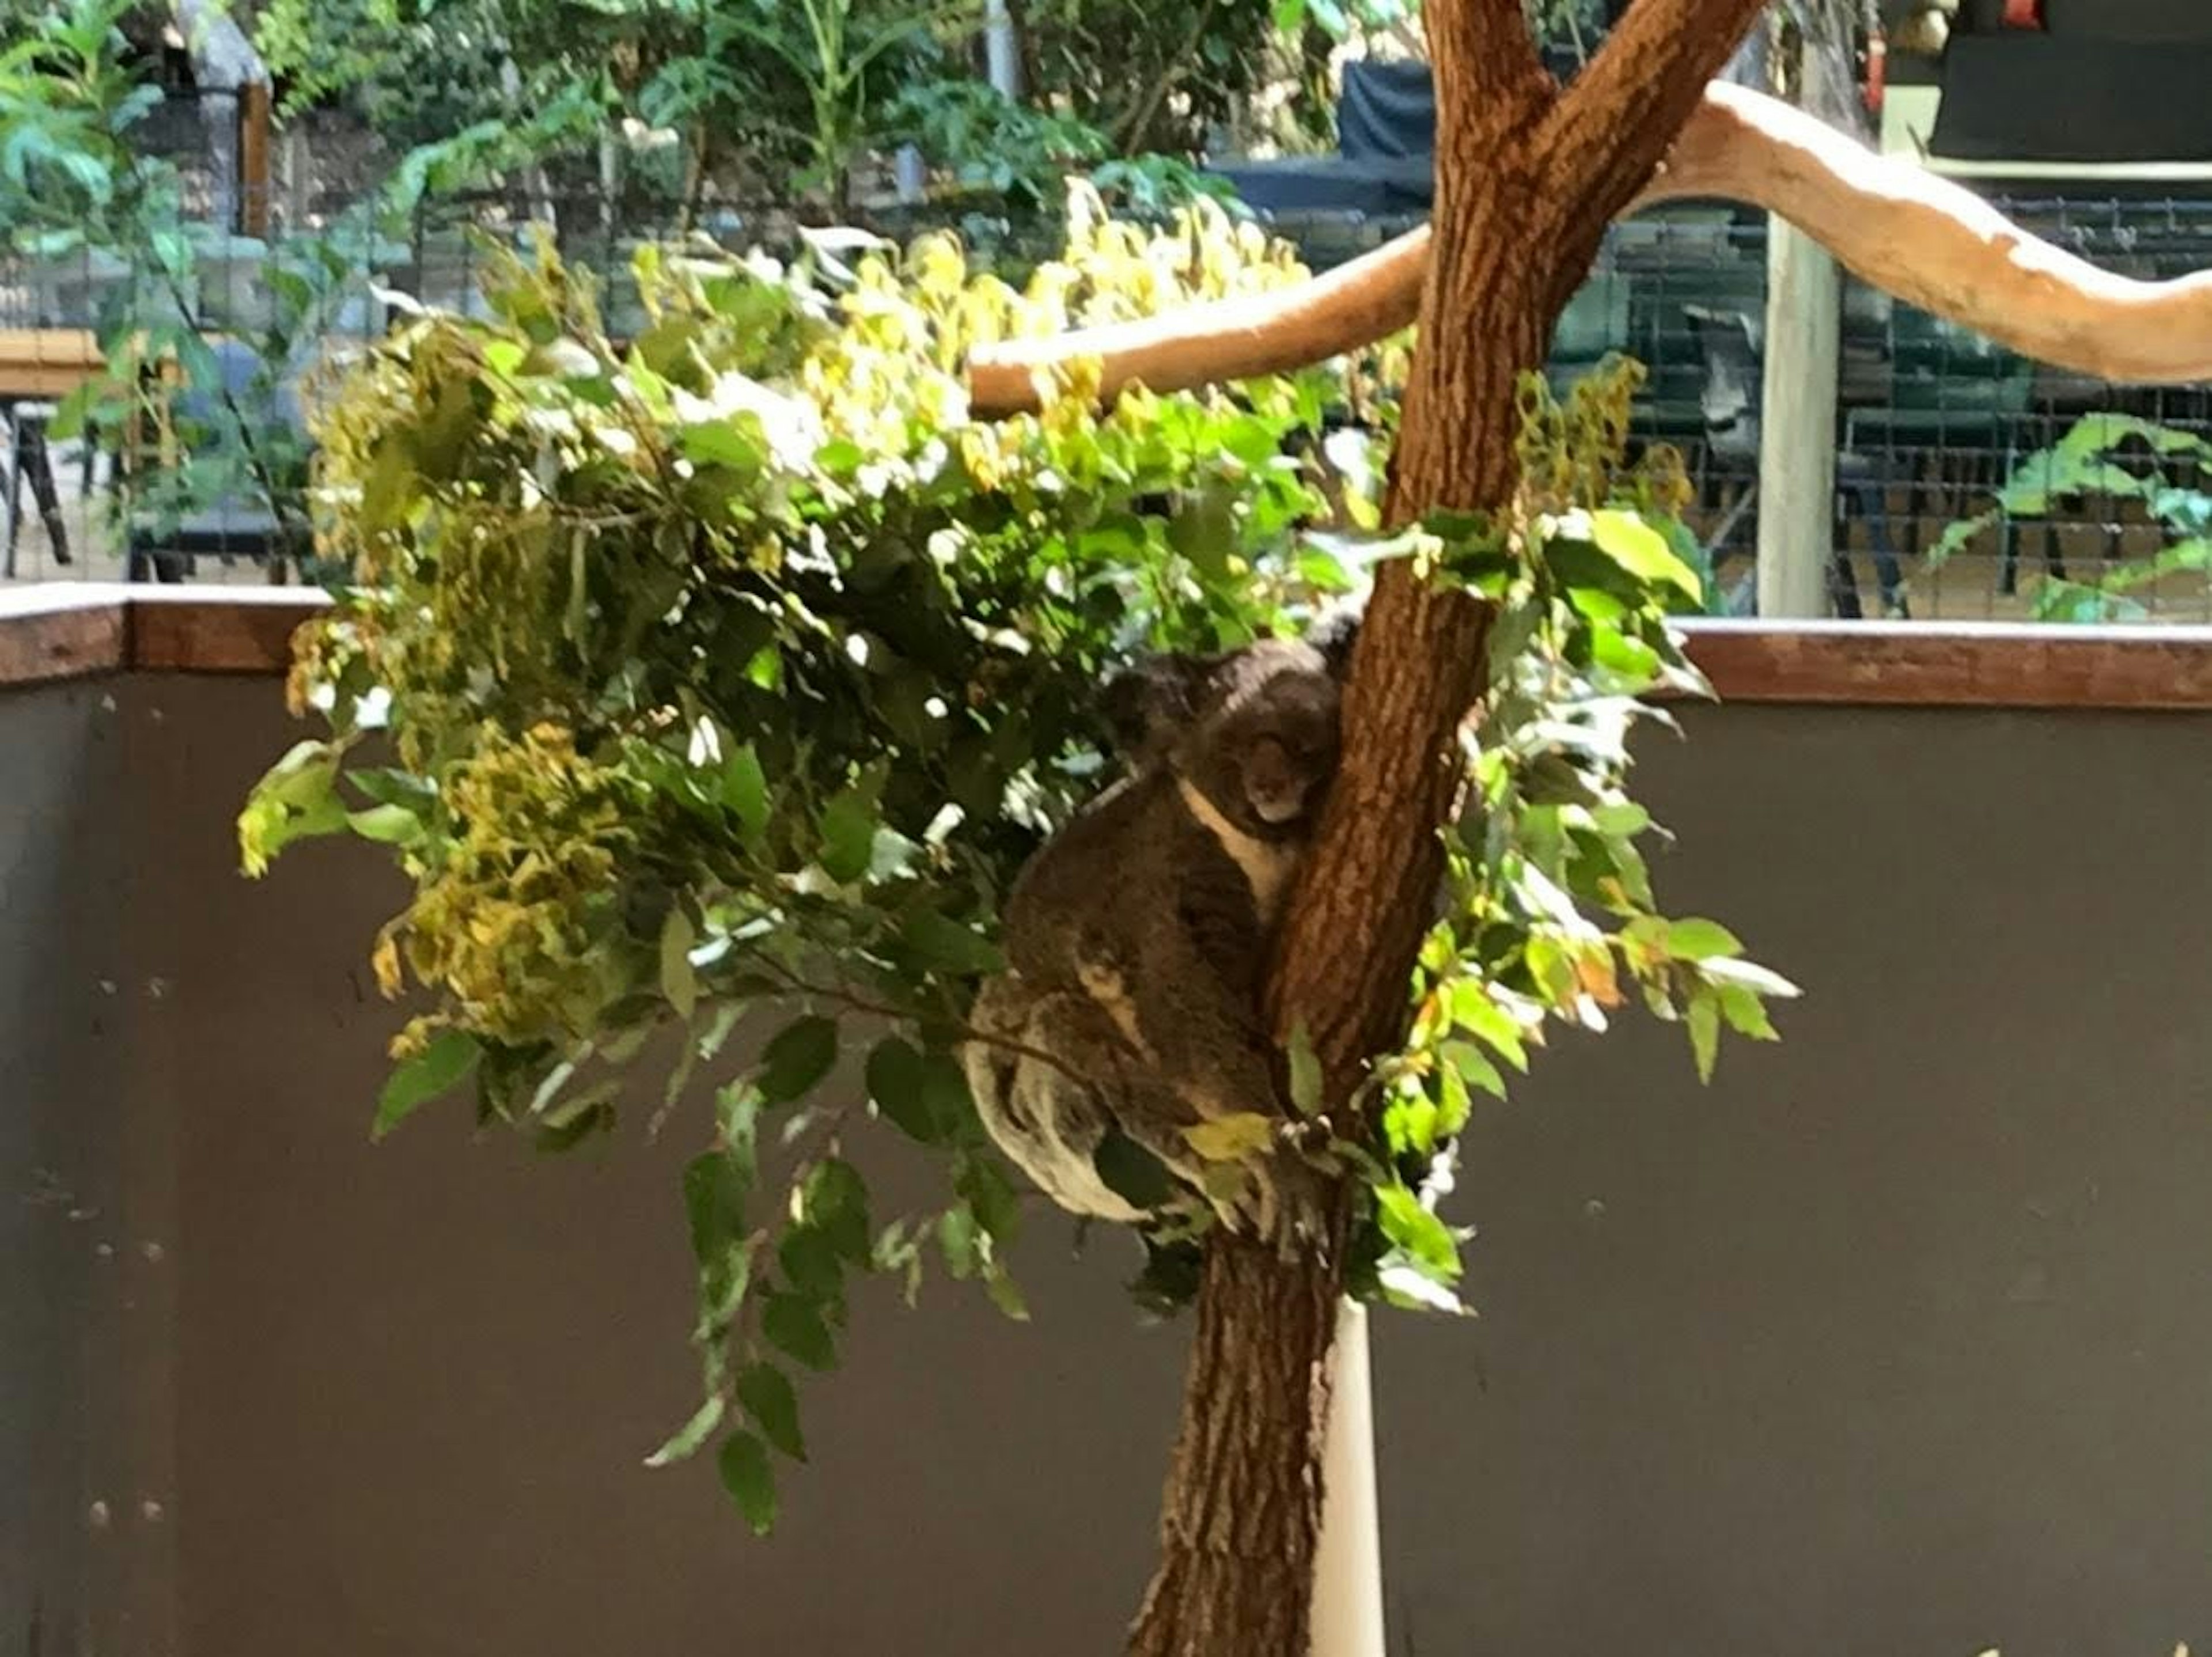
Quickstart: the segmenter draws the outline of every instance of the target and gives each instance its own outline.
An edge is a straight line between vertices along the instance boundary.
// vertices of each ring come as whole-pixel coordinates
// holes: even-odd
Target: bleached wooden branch
[[[2113,382],[2172,384],[2212,379],[2212,270],[2154,282],[2109,273],[2021,229],[1969,191],[1908,162],[1886,158],[1776,99],[1740,86],[1711,85],[1657,176],[1627,210],[1688,198],[1728,198],[1765,209],[1796,224],[1869,283],[1940,317],[1980,331],[2024,356]],[[1299,287],[1128,324],[993,348],[969,364],[970,396],[979,413],[1003,413],[1035,406],[1036,371],[1078,356],[1103,358],[1106,396],[1135,382],[1164,391],[1280,371],[1355,349],[1409,325],[1416,317],[1430,250],[1425,228]]]

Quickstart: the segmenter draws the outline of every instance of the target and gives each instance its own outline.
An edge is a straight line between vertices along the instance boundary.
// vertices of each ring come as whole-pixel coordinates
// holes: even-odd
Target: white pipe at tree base
[[[1323,1505],[1316,1550],[1312,1618],[1311,1657],[1387,1657],[1386,1649],[1368,1326],[1364,1308],[1348,1299],[1342,1302],[1331,1361],[1333,1375],[1323,1457]]]

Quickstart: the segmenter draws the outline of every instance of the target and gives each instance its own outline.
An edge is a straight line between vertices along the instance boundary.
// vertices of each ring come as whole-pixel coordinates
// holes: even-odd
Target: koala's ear
[[[1141,761],[1164,749],[1194,718],[1201,690],[1213,666],[1212,659],[1179,653],[1148,658],[1114,677],[1104,687],[1101,703],[1115,750],[1132,762]]]
[[[1361,609],[1353,604],[1340,604],[1322,610],[1308,630],[1304,640],[1322,655],[1333,677],[1341,680],[1348,671],[1362,617]]]

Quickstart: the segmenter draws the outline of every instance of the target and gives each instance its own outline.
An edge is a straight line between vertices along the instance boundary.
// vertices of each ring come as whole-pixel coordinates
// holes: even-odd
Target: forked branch
[[[1647,181],[1650,150],[1638,143],[1639,134],[1679,132],[1697,109],[1699,88],[1719,69],[1765,7],[1765,0],[1644,0],[1628,11],[1551,111],[1537,142],[1551,190],[1558,194],[1594,199],[1608,219],[1624,210]]]
[[[1868,282],[1936,315],[1976,330],[2029,358],[2115,382],[2174,384],[2212,379],[2212,271],[2154,282],[2109,273],[2018,228],[1971,191],[1911,163],[1883,157],[1782,101],[1740,86],[1709,85],[1658,175],[1626,210],[1686,198],[1729,198],[1763,208],[1796,223]],[[970,392],[978,412],[1000,414],[1036,406],[1036,373],[1054,363],[1091,355],[1104,359],[1106,396],[1139,381],[1161,392],[1280,371],[1358,348],[1413,322],[1431,249],[1425,228],[1304,285],[1126,325],[997,347],[970,362]]]

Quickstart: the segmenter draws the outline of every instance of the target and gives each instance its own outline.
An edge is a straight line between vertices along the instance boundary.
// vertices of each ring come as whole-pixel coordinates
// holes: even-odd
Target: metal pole
[[[1006,0],[987,0],[985,39],[988,82],[994,89],[1009,100],[1018,100],[1022,95],[1018,42]]]

